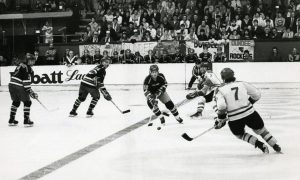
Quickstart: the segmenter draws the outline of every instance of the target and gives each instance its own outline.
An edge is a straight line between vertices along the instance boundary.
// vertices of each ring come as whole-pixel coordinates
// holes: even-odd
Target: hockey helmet
[[[233,81],[235,80],[234,73],[234,71],[232,69],[228,68],[224,68],[221,72],[221,77],[224,82]]]
[[[153,65],[151,65],[150,68],[150,73],[154,71],[159,72],[159,67],[155,64]]]
[[[195,51],[193,48],[188,48],[188,53],[193,54]]]
[[[114,55],[118,55],[118,51],[114,51],[113,54]]]
[[[195,60],[195,64],[200,65],[201,65],[201,59],[198,58]]]

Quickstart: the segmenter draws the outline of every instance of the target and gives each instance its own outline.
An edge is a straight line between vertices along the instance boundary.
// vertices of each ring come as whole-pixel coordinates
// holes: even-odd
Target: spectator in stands
[[[238,30],[233,30],[229,37],[229,39],[236,40],[240,39],[241,38],[237,31]]]
[[[67,59],[68,56],[69,58],[69,51],[71,50],[67,49],[66,49],[63,57],[60,63],[60,64],[64,65],[66,63]]]
[[[134,42],[141,41],[141,35],[139,35],[137,28],[136,30],[135,28],[134,33],[129,39],[129,41]]]
[[[290,30],[290,28],[285,28],[287,29],[283,28],[286,30],[283,31],[282,38],[285,39],[290,39],[294,38],[294,34],[293,31]]]
[[[100,42],[103,43],[107,44],[108,43],[112,42],[113,40],[111,36],[111,35],[110,31],[106,31],[106,33],[105,37],[102,38]]]
[[[118,19],[116,18],[114,18],[111,27],[112,25],[112,29],[117,33],[115,34],[119,34],[119,33],[121,29],[121,27],[119,23],[118,24]]]
[[[98,24],[95,20],[95,18],[91,18],[91,22],[89,24],[90,28],[91,26],[91,31],[94,32],[98,30]]]
[[[133,22],[136,26],[139,26],[140,22],[140,16],[137,10],[134,10],[134,12],[130,17],[129,22]]]
[[[8,64],[7,65],[7,61],[1,54],[0,57],[0,66],[7,66]]]
[[[272,36],[270,27],[265,27],[264,30],[264,34],[262,35],[262,39],[272,39]]]
[[[69,52],[69,56],[66,57],[65,65],[69,67],[75,65],[80,64],[79,62],[78,64],[78,59],[77,55],[75,55],[73,50],[70,50]]]
[[[178,34],[179,40],[184,40],[184,38],[188,35],[188,31],[185,26],[185,24],[181,24],[180,27],[180,29],[175,32]]]
[[[141,55],[139,51],[137,51],[137,53],[136,51],[134,55],[135,61],[134,59],[135,62],[140,64],[141,63],[145,63],[143,56]]]
[[[118,51],[114,51],[113,54],[113,56],[111,58],[112,63],[115,64],[120,63],[120,59]]]
[[[165,29],[163,34],[160,38],[160,40],[173,40],[173,36],[172,38],[170,30],[166,29]]]
[[[189,34],[186,35],[184,39],[184,40],[189,41],[197,41],[198,39],[197,35],[195,33],[194,29],[191,29]]]
[[[250,56],[250,52],[247,50],[245,50],[243,56],[243,61],[246,62],[253,62],[254,61],[251,55]]]
[[[209,35],[209,31],[210,29],[208,25],[207,25],[205,21],[202,21],[200,25],[198,26],[197,35],[199,36],[200,35],[200,31],[203,30],[204,30],[204,32],[206,35],[207,37]]]
[[[100,49],[95,49],[95,53],[93,57],[93,64],[100,64],[101,63],[101,59],[104,57],[100,54]]]
[[[107,23],[112,23],[114,17],[112,11],[109,9],[108,9],[106,14],[104,16],[106,19]]]
[[[130,49],[127,49],[124,54],[121,58],[121,62],[124,64],[131,64],[135,63],[135,58],[133,54],[132,54]]]
[[[59,64],[57,55],[57,51],[54,47],[52,43],[50,43],[49,48],[46,52],[45,55],[45,59],[46,63],[44,64],[49,65],[57,65]]]
[[[153,41],[153,39],[152,38],[149,31],[146,31],[144,36],[142,37],[142,41],[148,41],[146,42]]]
[[[259,39],[262,35],[263,31],[261,27],[258,26],[258,22],[255,18],[255,20],[253,20],[253,26],[251,32],[253,38],[255,39]]]
[[[200,60],[201,58],[201,62],[209,62],[209,64],[212,60],[212,55],[208,50],[208,46],[207,45],[203,45],[203,53],[202,51],[199,55]]]
[[[284,30],[285,24],[285,19],[286,18],[282,17],[282,13],[280,12],[278,13],[277,14],[277,15],[275,19],[275,28],[276,28],[278,32],[282,34]]]
[[[92,43],[96,43],[100,42],[99,36],[98,32],[94,32],[91,40]],[[101,40],[102,40],[102,39],[101,38]]]
[[[278,33],[276,28],[273,28],[272,30],[272,34],[271,38],[274,39],[281,39],[282,37],[282,35]]]
[[[34,55],[35,61],[36,59],[35,65],[45,65],[46,64],[44,58],[44,57],[39,55],[39,51],[34,51]]]
[[[49,23],[47,20],[45,24],[42,28],[42,32],[43,30],[45,34],[45,41],[43,41],[47,44],[50,43],[53,43],[53,27],[49,25]]]
[[[197,36],[198,40],[203,41],[204,41],[208,40],[208,36],[205,34],[205,30],[203,29],[201,29],[199,35],[198,33],[198,38]],[[225,32],[226,32],[226,31],[225,30]]]
[[[156,58],[154,55],[152,50],[149,50],[147,55],[144,56],[144,59],[146,63],[154,63],[154,61]]]
[[[123,32],[120,39],[120,42],[124,42],[128,41],[128,38],[126,32]]]
[[[149,31],[152,38],[153,39],[157,38],[156,37],[156,29],[154,29],[152,24],[149,24],[149,28],[147,30]]]
[[[272,50],[272,51],[268,59],[268,62],[282,62],[282,57],[279,52],[277,47],[273,47]]]
[[[213,58],[213,62],[226,62],[227,61],[226,54],[222,51],[222,47],[220,46],[218,46],[217,49],[217,51]]]
[[[299,63],[300,59],[300,55],[297,49],[298,48],[293,48],[292,51],[288,56],[288,61],[293,62],[298,61]]]
[[[89,50],[87,49],[85,49],[84,52],[83,56],[81,56],[80,60],[81,58],[81,63],[84,64],[93,64],[93,57],[89,54]]]

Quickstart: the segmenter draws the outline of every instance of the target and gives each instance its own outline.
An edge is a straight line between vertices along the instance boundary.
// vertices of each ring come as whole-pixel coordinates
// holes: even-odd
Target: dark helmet
[[[159,72],[159,69],[157,65],[155,64],[153,65],[151,65],[149,71],[150,69],[150,73],[154,71]]]
[[[104,50],[103,52],[103,56],[104,54],[108,55],[109,54],[107,50]]]
[[[224,68],[221,72],[221,76],[222,80],[226,82],[235,81],[234,72],[232,69],[228,68]]]
[[[127,53],[131,53],[131,51],[132,50],[128,49],[124,52]]]

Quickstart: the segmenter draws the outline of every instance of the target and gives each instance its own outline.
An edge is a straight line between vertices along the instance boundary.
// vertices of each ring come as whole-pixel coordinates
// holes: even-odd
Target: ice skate
[[[76,111],[77,110],[72,109],[72,110],[69,115],[69,117],[74,117],[78,115]]]
[[[34,122],[29,119],[30,118],[25,118],[24,121],[24,126],[27,127],[32,127],[34,123]]]
[[[86,114],[86,117],[89,118],[93,116],[94,114],[92,110],[90,109],[89,109]]]
[[[268,147],[263,143],[259,141],[258,140],[255,144],[255,147],[258,147],[263,153],[268,154],[269,152]]]
[[[197,111],[197,112],[191,115],[190,117],[193,118],[197,118],[202,116],[202,112]]]
[[[277,153],[281,153],[281,147],[277,144],[276,143],[273,147],[274,151],[279,152]]]
[[[8,121],[10,127],[11,126],[17,126],[18,122],[19,121],[14,120],[16,119],[10,118],[9,123]]]

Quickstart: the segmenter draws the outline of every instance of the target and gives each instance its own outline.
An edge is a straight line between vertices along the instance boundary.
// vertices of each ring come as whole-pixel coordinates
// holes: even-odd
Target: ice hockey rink
[[[72,118],[67,116],[77,96],[79,86],[61,87],[33,87],[37,92],[41,101],[50,109],[58,109],[52,112],[48,112],[37,102],[33,100],[31,118],[35,123],[34,127],[24,128],[22,124],[23,118],[23,112],[22,105],[18,110],[16,119],[20,121],[17,127],[9,127],[7,123],[11,101],[6,86],[0,86],[0,116],[1,120],[0,127],[0,174],[2,180],[19,179],[40,179],[71,180],[94,179],[117,180],[121,179],[132,180],[200,180],[215,180],[219,179],[230,180],[238,179],[251,180],[300,180],[300,147],[299,143],[300,133],[300,84],[282,83],[262,83],[254,85],[262,90],[262,99],[254,105],[264,119],[266,127],[277,139],[282,148],[283,154],[276,154],[270,147],[270,154],[264,154],[259,150],[248,144],[234,137],[227,126],[219,130],[213,130],[191,142],[185,141],[180,135],[186,132],[192,137],[213,126],[213,113],[211,105],[207,103],[202,119],[193,119],[189,117],[196,109],[197,99],[179,107],[179,111],[184,120],[184,124],[178,124],[172,116],[166,118],[166,125],[160,130],[155,129],[160,125],[156,118],[152,127],[147,126],[148,119],[151,113],[146,105],[141,86],[106,86],[115,101],[123,110],[129,108],[131,112],[123,115],[109,102],[102,97],[94,111],[95,115],[91,118],[86,118],[85,114],[91,99],[89,98],[80,106],[78,117]],[[170,85],[167,90],[174,102],[179,102],[183,100],[187,92],[182,85]],[[166,108],[160,104],[161,110]]]

